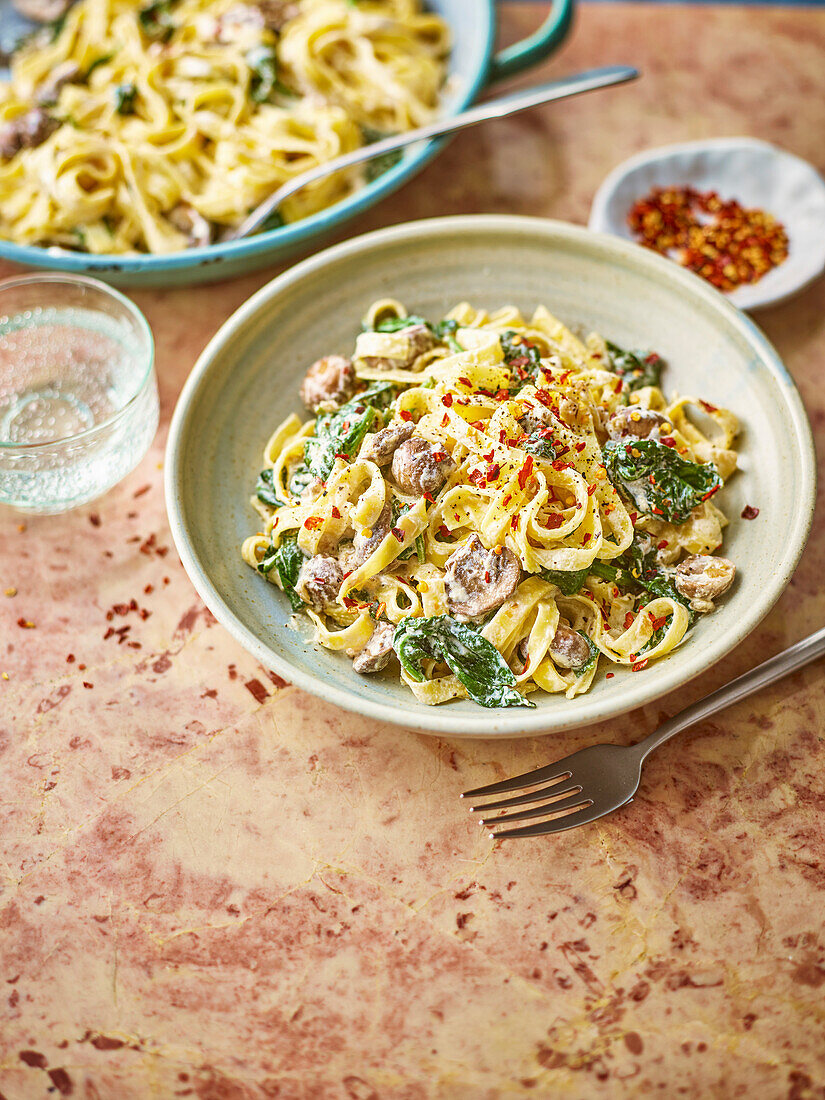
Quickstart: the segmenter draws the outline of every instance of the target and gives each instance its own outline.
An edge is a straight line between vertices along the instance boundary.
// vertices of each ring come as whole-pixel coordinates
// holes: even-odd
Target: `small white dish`
[[[745,285],[725,295],[732,304],[746,311],[788,300],[825,271],[825,180],[809,163],[766,142],[748,138],[721,138],[670,145],[641,153],[623,162],[609,174],[594,197],[588,226],[592,230],[634,240],[626,218],[633,204],[654,188],[671,185],[693,186],[701,191],[716,190],[723,199],[735,198],[745,207],[760,208],[776,217],[785,227],[789,241],[789,257],[756,283]]]

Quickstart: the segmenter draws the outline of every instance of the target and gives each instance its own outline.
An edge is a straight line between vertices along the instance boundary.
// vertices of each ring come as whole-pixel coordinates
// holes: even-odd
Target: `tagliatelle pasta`
[[[733,580],[734,564],[716,555],[727,520],[712,498],[735,469],[737,422],[732,413],[691,397],[666,398],[660,386],[661,361],[653,353],[625,351],[594,334],[582,341],[541,306],[527,320],[512,306],[488,313],[463,302],[436,323],[409,314],[401,303],[388,298],[370,306],[351,358],[334,354],[312,364],[301,395],[317,417],[305,423],[293,414],[278,427],[267,445],[253,503],[263,519],[263,529],[242,544],[244,561],[285,590],[294,608],[311,616],[320,645],[350,654],[357,672],[376,672],[397,656],[402,678],[419,701],[430,705],[468,696],[485,706],[530,705],[529,694],[538,689],[573,697],[589,689],[600,669],[624,665],[638,671],[677,648],[700,613],[707,613]]]
[[[232,227],[284,181],[384,134],[414,128],[433,118],[445,73],[450,31],[440,17],[424,11],[419,0],[185,0],[77,0],[58,26],[43,30],[14,54],[10,81],[0,84],[0,235],[22,244],[54,245],[97,253],[167,253],[210,241],[224,227]],[[369,165],[310,185],[285,202],[282,213],[286,222],[303,218],[335,202],[363,183]]]

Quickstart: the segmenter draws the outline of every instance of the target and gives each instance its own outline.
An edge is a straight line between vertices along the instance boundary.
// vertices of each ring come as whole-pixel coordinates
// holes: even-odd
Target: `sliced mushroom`
[[[312,412],[331,411],[338,408],[353,396],[357,381],[351,359],[338,355],[322,357],[310,366],[301,386],[300,395],[303,402]]]
[[[261,13],[266,27],[276,33],[281,31],[287,22],[296,17],[300,10],[298,3],[287,0],[258,0],[256,6]]]
[[[72,61],[67,60],[51,70],[47,79],[40,87],[37,94],[37,103],[42,106],[53,105],[57,102],[60,91],[65,85],[80,82],[82,71],[79,65]]]
[[[435,347],[437,343],[436,337],[426,325],[414,325],[398,331],[397,336],[405,339],[407,351],[404,357],[367,356],[363,358],[364,366],[374,370],[398,370],[409,369],[419,356]]]
[[[619,409],[609,420],[607,424],[607,432],[609,437],[614,440],[631,438],[642,439],[658,438],[661,428],[669,423],[666,417],[655,411],[634,405],[630,405]]]
[[[60,125],[58,121],[50,116],[42,108],[37,107],[5,123],[0,129],[0,156],[7,159],[12,157],[22,149],[36,147],[43,143]]]
[[[186,235],[188,243],[191,247],[203,247],[211,243],[213,232],[213,225],[188,203],[181,202],[169,211],[166,216],[168,221],[176,228]]]
[[[237,4],[230,8],[216,19],[214,29],[214,39],[223,44],[245,40],[251,45],[259,41],[260,33],[266,26],[263,14],[257,5]]]
[[[72,5],[73,0],[13,0],[13,7],[26,18],[34,22],[43,23],[50,23],[62,18]]]
[[[735,564],[727,558],[705,555],[691,555],[682,561],[676,569],[675,586],[679,593],[689,599],[694,610],[708,612],[714,609],[713,601],[729,589],[735,577]]]
[[[373,523],[368,534],[359,533],[354,536],[351,566],[348,561],[348,567],[354,568],[366,561],[377,548],[390,531],[392,524],[392,506],[387,502],[378,517]]]
[[[486,549],[478,537],[474,535],[447,559],[444,581],[450,610],[457,616],[464,619],[478,619],[502,605],[518,586],[521,574],[520,562],[514,553],[505,547],[499,553]]]
[[[315,555],[301,566],[295,589],[299,596],[316,611],[323,611],[334,605],[343,581],[343,571],[337,559],[324,555]]]
[[[590,656],[590,649],[586,641],[581,634],[570,628],[566,621],[561,620],[549,648],[549,654],[557,667],[567,669],[579,668],[586,663]]]
[[[371,636],[363,650],[353,658],[353,670],[361,674],[369,674],[377,672],[386,667],[393,654],[393,640],[395,629],[392,623],[382,621],[377,623]]]
[[[403,443],[410,439],[415,430],[415,425],[411,422],[399,420],[390,423],[387,427],[380,430],[367,441],[358,457],[375,462],[379,466],[384,466],[390,462],[396,449]]]
[[[414,436],[400,445],[393,454],[391,470],[392,478],[402,491],[413,496],[420,496],[428,492],[434,496],[438,493],[456,466],[450,455],[439,446],[435,446],[422,438]]]

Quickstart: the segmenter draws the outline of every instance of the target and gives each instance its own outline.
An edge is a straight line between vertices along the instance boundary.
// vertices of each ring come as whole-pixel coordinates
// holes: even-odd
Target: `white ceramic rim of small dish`
[[[609,173],[594,196],[587,228],[633,241],[625,219],[632,202],[644,197],[652,187],[670,184],[689,185],[718,190],[723,198],[737,198],[746,205],[759,206],[783,223],[789,235],[789,255],[786,261],[754,284],[745,285],[725,295],[730,303],[746,311],[779,304],[797,294],[819,277],[825,269],[825,180],[809,162],[765,141],[747,137],[726,137],[672,144],[645,151],[626,159]],[[737,172],[736,165],[746,158],[767,168],[762,174]],[[710,157],[719,165],[710,173],[700,167]],[[793,193],[794,201],[781,201],[784,193]],[[635,177],[639,180],[639,187],[630,186]]]

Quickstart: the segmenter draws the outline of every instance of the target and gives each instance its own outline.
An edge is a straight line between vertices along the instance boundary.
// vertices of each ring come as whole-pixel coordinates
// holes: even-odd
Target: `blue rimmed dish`
[[[319,244],[360,213],[394,191],[424,167],[443,146],[443,139],[407,149],[397,164],[343,200],[307,218],[241,241],[225,242],[165,255],[97,255],[0,241],[0,258],[31,267],[90,275],[119,286],[166,286],[204,283],[232,277],[285,260],[311,243]],[[452,116],[467,107],[489,83],[517,74],[544,59],[564,40],[572,21],[574,0],[554,0],[549,16],[535,33],[495,54],[494,47],[496,26],[495,0],[429,0],[427,6],[444,17],[454,35],[444,99],[444,113]],[[6,46],[20,31],[20,20],[9,4],[0,8],[0,46]]]

